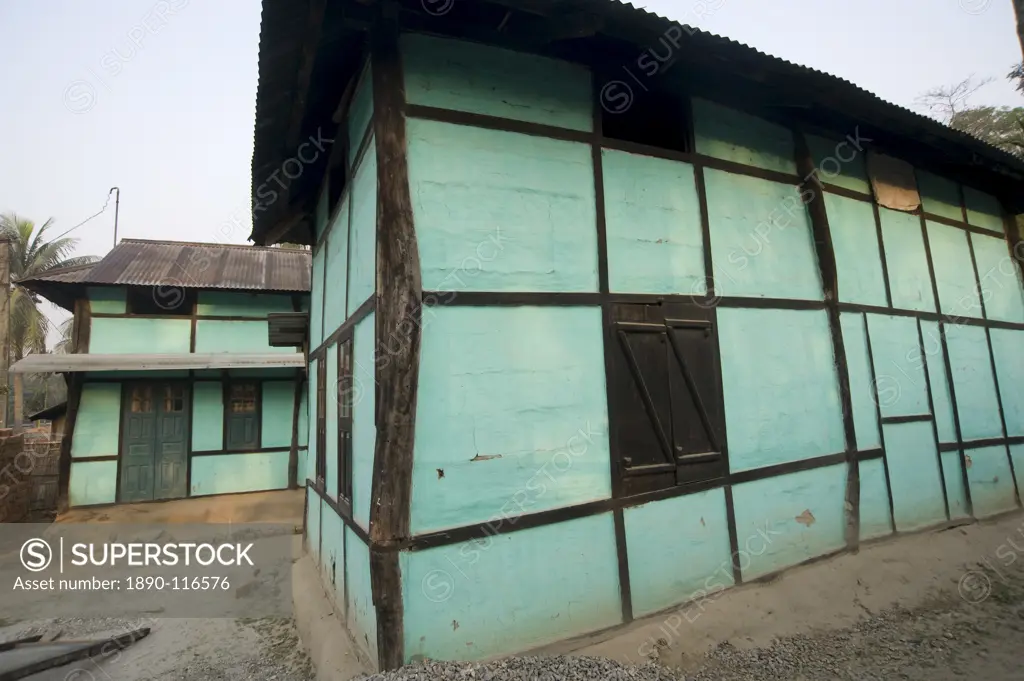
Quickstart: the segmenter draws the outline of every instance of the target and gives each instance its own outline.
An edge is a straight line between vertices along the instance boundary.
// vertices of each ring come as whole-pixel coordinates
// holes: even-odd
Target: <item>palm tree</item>
[[[0,216],[0,235],[11,240],[10,272],[12,280],[41,275],[49,270],[87,264],[98,260],[95,256],[69,257],[79,241],[73,238],[60,237],[51,241],[46,241],[46,233],[53,225],[52,218],[37,228],[34,223],[13,213],[8,213]],[[41,353],[46,351],[47,319],[38,306],[38,297],[22,287],[15,285],[11,295],[10,342],[11,361],[21,360],[27,352]]]

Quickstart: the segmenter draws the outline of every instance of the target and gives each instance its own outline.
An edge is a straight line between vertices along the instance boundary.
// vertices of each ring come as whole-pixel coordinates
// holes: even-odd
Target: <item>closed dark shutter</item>
[[[724,431],[714,319],[714,311],[694,305],[618,305],[613,308],[611,376],[609,380],[611,415],[614,425],[616,455],[624,494],[634,494],[720,478],[724,475]]]
[[[327,393],[326,378],[326,357],[321,356],[318,361],[317,366],[316,422],[316,475],[318,484],[323,488],[326,478],[326,397]]]

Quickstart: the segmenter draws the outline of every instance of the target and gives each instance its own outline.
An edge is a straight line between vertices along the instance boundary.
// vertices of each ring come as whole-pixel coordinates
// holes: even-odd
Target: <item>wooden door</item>
[[[130,384],[125,392],[125,400],[123,418],[123,434],[121,458],[121,471],[120,502],[146,501],[153,499],[155,452],[157,420],[157,406],[154,393],[154,386],[146,384]]]
[[[121,487],[119,502],[130,502],[187,497],[188,423],[188,387],[178,383],[159,383],[155,384],[130,384],[125,392],[123,439],[121,458]]]
[[[181,498],[187,496],[188,418],[188,388],[182,384],[165,384],[160,387],[160,396],[156,432],[154,498],[158,499]]]

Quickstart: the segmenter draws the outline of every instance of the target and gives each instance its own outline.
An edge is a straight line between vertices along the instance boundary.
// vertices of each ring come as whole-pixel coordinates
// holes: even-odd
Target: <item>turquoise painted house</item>
[[[421,659],[478,659],[519,652],[659,613],[691,611],[706,595],[881,538],[1019,509],[1024,455],[1024,321],[1019,238],[1010,216],[1024,211],[1024,162],[958,132],[879,99],[850,83],[611,0],[388,2],[264,0],[253,164],[254,242],[303,242],[313,247],[309,335],[309,454],[298,477],[307,485],[306,544],[353,639],[384,669]],[[330,147],[306,164],[311,143],[325,138]]]
[[[310,264],[309,251],[247,246],[124,239],[99,262],[46,273],[17,283],[74,313],[73,351],[69,354],[31,355],[13,365],[13,373],[62,372],[69,384],[69,399],[60,461],[59,494],[66,507],[151,501],[290,488],[296,486],[297,470],[305,467],[306,427],[304,329],[308,316]]]

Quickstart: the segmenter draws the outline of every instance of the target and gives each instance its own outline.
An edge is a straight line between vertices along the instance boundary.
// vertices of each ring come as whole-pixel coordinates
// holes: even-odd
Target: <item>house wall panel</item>
[[[828,139],[813,135],[805,135],[815,166],[818,178],[824,182],[867,194],[871,194],[871,188],[868,182],[864,151],[860,147],[855,135],[845,139]]]
[[[718,317],[725,411],[731,468],[734,472],[845,451],[841,406],[826,311],[719,308]]]
[[[968,508],[960,458],[960,451],[941,452],[942,469],[951,519],[964,518],[970,515]]]
[[[343,520],[330,506],[324,505],[322,510],[321,527],[321,546],[319,570],[328,593],[339,613],[344,613],[344,591],[345,577],[344,534],[346,530]]]
[[[348,310],[353,311],[375,292],[377,267],[376,258],[377,188],[377,165],[374,141],[371,137],[370,146],[355,172],[353,179],[350,199],[353,203],[350,227],[349,246]],[[324,286],[332,286],[329,280]],[[334,330],[325,328],[325,333]]]
[[[960,203],[960,197],[958,185],[952,181],[925,171],[917,170],[916,173],[919,190],[925,212],[931,213],[955,220],[963,221],[963,215]]]
[[[675,604],[697,599],[704,594],[715,593],[733,584],[733,578],[724,490],[718,489],[650,503],[625,509],[624,516],[633,612],[636,617],[658,611]]]
[[[502,131],[413,119],[407,123],[410,185],[424,289],[451,291],[594,291],[598,290],[595,193],[591,151],[589,145]]]
[[[536,512],[610,497],[608,423],[600,308],[573,307],[460,307],[433,307],[423,325],[413,469],[412,529],[418,533],[482,522],[514,512]]]
[[[72,458],[85,457],[114,456],[119,454],[118,450],[121,408],[121,385],[117,383],[84,383],[82,390],[71,448]]]
[[[715,293],[720,296],[745,296],[821,300],[823,295],[809,218],[795,186],[706,168],[705,177],[713,257]]]
[[[929,244],[939,297],[940,309],[942,313],[954,318],[963,317],[983,318],[968,241],[968,233],[956,227],[929,221],[927,227]]]
[[[796,174],[796,167],[793,134],[786,128],[738,111],[695,97],[692,102],[695,133],[696,151],[701,154],[779,172]]]
[[[1019,266],[1012,259],[1005,239],[975,234],[971,234],[970,238],[974,249],[978,272],[986,314],[989,319],[1019,323],[1024,323],[1024,294],[1022,290]]]
[[[306,539],[307,549],[311,556],[314,564],[319,570],[321,516],[322,516],[322,507],[326,506],[322,501],[319,495],[315,491],[307,490],[306,529]]]
[[[264,317],[271,313],[289,313],[294,311],[292,297],[287,295],[262,294],[239,292],[201,291],[198,294],[196,311],[198,315],[255,317]]]
[[[991,447],[975,448],[968,451],[969,463],[967,470],[975,518],[981,518],[1016,509],[1015,483],[1006,446],[1000,445]]]
[[[863,541],[890,534],[892,530],[888,491],[888,486],[885,473],[885,463],[881,458],[859,462],[860,490],[860,540]]]
[[[68,493],[69,493],[69,505],[73,507],[100,504],[107,504],[116,502],[117,468],[117,461],[94,461],[92,462],[72,462]]]
[[[884,425],[887,459],[891,483],[895,523],[898,531],[914,530],[937,523],[945,519],[945,504],[943,498],[943,478],[939,470],[939,463],[931,423],[925,421],[897,424]]]
[[[345,560],[346,580],[348,585],[349,605],[346,617],[347,625],[354,638],[372,660],[378,660],[377,645],[377,618],[372,596],[369,549],[351,529],[345,528],[346,536],[345,543],[346,551]]]
[[[622,618],[612,513],[606,513],[445,547],[400,554],[404,604],[404,632],[406,662],[424,658],[465,660],[480,659],[522,650],[619,623]]]
[[[1024,352],[1024,331],[1007,329],[990,329],[990,334],[1003,412],[1008,436],[1024,436]]]
[[[288,471],[289,451],[241,453],[192,457],[192,466],[190,495],[196,496],[283,489],[288,488]]]
[[[373,112],[373,97],[372,74],[371,67],[368,62],[362,73],[348,112],[346,124],[346,131],[348,139],[348,161],[350,165],[355,163],[359,148],[367,129],[371,123]]]
[[[936,421],[939,443],[951,443],[957,441],[951,394],[946,370],[945,355],[942,344],[942,338],[938,322],[922,321],[921,326],[924,357],[928,370],[934,415]]]
[[[191,423],[192,431],[192,451],[209,451],[222,450],[224,446],[224,415],[223,386],[221,382],[206,381],[195,383],[192,390],[193,400],[192,419]]]
[[[591,76],[586,68],[572,63],[473,43],[407,33],[400,38],[400,48],[403,56],[407,102],[584,131],[593,130]]]
[[[262,385],[261,420],[261,448],[290,447],[292,441],[295,393],[295,381],[264,381]]]
[[[196,342],[195,347],[197,353],[218,353],[222,352],[243,353],[295,353],[296,349],[292,347],[273,347],[269,345],[268,321],[262,320],[245,321],[235,320],[209,320],[201,319],[196,322]],[[188,352],[187,346],[184,352]]]
[[[1010,456],[1012,461],[1015,475],[1015,481],[1018,491],[1024,493],[1024,444],[1015,444],[1008,447]]]
[[[324,331],[323,308],[325,291],[324,280],[327,256],[326,246],[322,246],[314,252],[312,259],[312,289],[310,319],[310,348],[319,347],[324,338]]]
[[[919,216],[879,207],[883,241],[893,307],[910,310],[935,312],[935,305],[926,253]]]
[[[845,547],[844,495],[846,483],[846,465],[838,465],[804,471],[734,486],[733,491],[740,568],[743,579],[747,581]]]
[[[824,197],[837,268],[839,299],[844,302],[881,306],[887,306],[885,286],[873,209],[869,203],[825,192]]]
[[[840,315],[841,331],[843,338],[850,384],[850,394],[858,449],[863,450],[873,449],[881,445],[876,406],[873,377],[868,350],[866,321],[861,313],[851,313],[845,312]]]
[[[337,216],[331,226],[326,245],[326,274],[323,305],[323,321],[325,336],[330,335],[347,319],[348,271],[349,207],[350,196],[346,195],[338,210]]]
[[[317,414],[318,364],[320,360],[311,359],[309,363],[307,400],[308,410],[307,428],[308,432],[307,439],[308,440],[306,478],[316,481],[316,463],[318,447],[317,436]]]
[[[995,386],[985,329],[973,326],[946,324],[945,329],[958,413],[963,441],[999,437],[1003,435],[997,394]]]
[[[127,310],[127,296],[125,287],[87,287],[86,294],[90,302],[90,311],[93,313],[116,314],[124,314]]]
[[[190,353],[191,323],[189,318],[95,318],[91,318],[89,352],[95,354],[186,354]]]
[[[1004,234],[1003,211],[999,201],[993,196],[965,186],[963,189],[968,222],[972,225],[993,231],[1001,235]]]
[[[608,245],[608,273],[610,290],[617,292],[703,294],[706,290],[702,228],[693,168],[691,164],[605,149],[603,153],[604,196]]]
[[[908,416],[930,414],[927,386],[924,368],[925,362],[918,333],[917,322],[915,318],[870,314],[866,316],[870,338],[879,406],[883,417]]]

